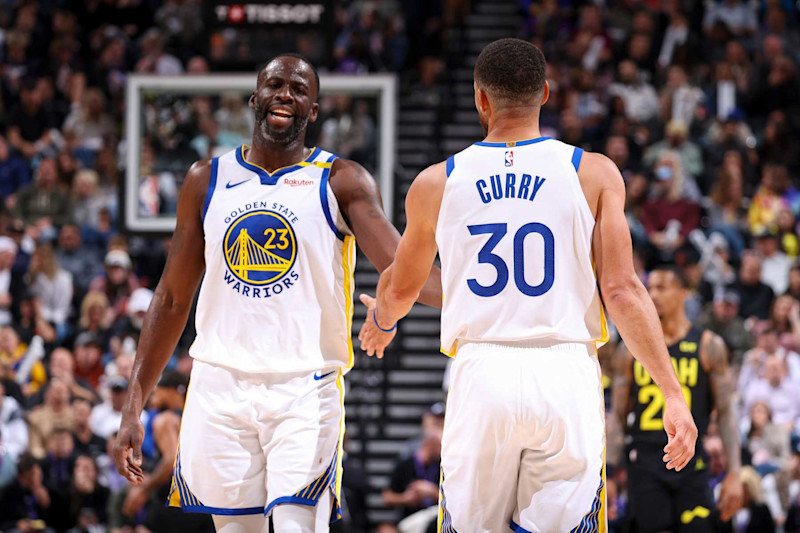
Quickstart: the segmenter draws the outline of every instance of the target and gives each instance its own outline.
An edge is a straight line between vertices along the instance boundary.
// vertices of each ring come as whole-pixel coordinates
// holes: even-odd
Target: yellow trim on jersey
[[[332,167],[332,163],[322,162],[317,161],[311,162],[304,161],[297,164],[303,167],[311,166],[314,166],[325,169],[326,168],[330,168]]]
[[[338,445],[338,454],[336,470],[335,489],[334,498],[335,496],[337,502],[341,502],[341,491],[343,472],[343,447],[345,432],[345,408],[344,404],[345,396],[345,392],[342,372],[340,369],[336,382],[340,395],[340,407],[341,411],[340,422],[340,433]]]
[[[599,342],[604,344],[609,341],[609,334],[606,321],[605,314],[604,306],[602,300],[602,296],[599,297],[600,303],[600,319],[601,337],[598,339],[594,339],[594,342]],[[597,275],[596,271],[594,258],[592,256],[591,260],[591,264],[594,276],[597,283]]]
[[[452,349],[448,351],[449,350],[446,350],[444,346],[440,346],[440,352],[449,357],[453,358],[456,356],[457,350],[457,340],[456,340],[453,345]]]
[[[250,161],[245,157],[245,150],[250,150],[250,145],[243,144],[241,148],[241,156],[242,160],[248,164],[258,168],[262,170],[269,175],[272,175],[282,170],[293,167],[298,165],[307,166],[311,157],[317,155],[318,151],[316,146],[311,148],[309,154],[300,162],[278,168],[272,171],[271,172],[257,164]],[[307,165],[303,165],[304,162]]]
[[[349,358],[347,369],[353,368],[354,362],[354,354],[352,340],[353,302],[352,296],[354,284],[353,283],[353,267],[352,263],[355,251],[355,238],[349,235],[345,235],[342,247],[344,278],[345,311],[346,319],[346,330]]]

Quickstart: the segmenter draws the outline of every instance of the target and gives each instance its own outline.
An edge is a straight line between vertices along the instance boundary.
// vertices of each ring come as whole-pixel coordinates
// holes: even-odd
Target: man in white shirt
[[[0,236],[0,326],[4,326],[11,323],[11,308],[13,301],[11,292],[12,288],[12,274],[11,269],[17,256],[17,245],[10,237],[4,236]]]
[[[800,387],[795,383],[787,378],[786,363],[777,356],[773,355],[767,358],[764,364],[764,376],[751,383],[743,392],[745,408],[743,412],[749,413],[755,403],[761,401],[767,404],[772,414],[772,421],[777,424],[786,426],[791,429],[800,415]]]
[[[128,380],[120,375],[112,378],[107,382],[110,390],[110,398],[101,404],[94,407],[90,416],[89,425],[92,432],[105,439],[108,439],[118,431],[122,417],[122,408],[128,388]]]
[[[776,296],[787,292],[789,275],[793,260],[781,251],[777,236],[766,230],[756,236],[756,249],[762,258],[761,274],[760,278],[763,283],[771,287]]]

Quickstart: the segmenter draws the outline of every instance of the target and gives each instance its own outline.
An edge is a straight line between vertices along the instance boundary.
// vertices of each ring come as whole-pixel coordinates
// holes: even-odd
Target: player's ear
[[[254,89],[248,101],[248,107],[251,109],[255,110],[255,102],[256,92]]]
[[[490,106],[488,97],[485,91],[481,89],[474,83],[475,99],[475,104],[476,108],[480,114],[486,114],[489,110]]]
[[[549,84],[547,81],[545,81],[542,100],[541,99],[540,106],[542,106],[548,101],[550,93]]]
[[[309,116],[309,122],[313,124],[316,120],[318,115],[319,106],[318,102],[315,102],[312,106]]]

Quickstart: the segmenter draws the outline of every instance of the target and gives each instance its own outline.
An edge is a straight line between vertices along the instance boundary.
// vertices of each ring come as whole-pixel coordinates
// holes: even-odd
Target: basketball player
[[[317,119],[319,79],[314,66],[299,56],[281,54],[260,70],[249,104],[256,114],[252,146],[242,146],[220,157],[197,162],[190,168],[180,193],[176,226],[165,269],[145,319],[115,451],[116,467],[134,484],[142,483],[140,413],[183,330],[198,283],[203,278],[196,313],[197,336],[189,352],[194,361],[183,417],[168,504],[190,512],[212,513],[217,530],[227,533],[268,531],[266,517],[271,515],[277,532],[328,531],[328,523],[338,515],[344,415],[342,375],[353,365],[351,337],[353,275],[356,239],[371,262],[381,271],[389,265],[400,237],[383,212],[376,182],[359,164],[304,145],[306,126]],[[435,305],[442,301],[436,278],[420,300]]]
[[[605,304],[634,353],[665,395],[665,426],[669,439],[662,457],[668,468],[682,469],[694,454],[696,430],[668,356],[653,305],[634,272],[629,232],[623,212],[625,186],[618,170],[610,160],[540,135],[538,115],[549,94],[543,54],[534,45],[518,39],[501,39],[483,48],[474,69],[475,102],[486,139],[423,171],[410,188],[406,201],[407,225],[393,264],[381,275],[376,301],[364,296],[372,316],[360,333],[363,350],[380,355],[393,336],[394,323],[407,313],[422,288],[438,249],[442,267],[443,302],[441,338],[444,352],[455,356],[444,425],[440,498],[440,530],[448,532],[531,532],[604,531],[604,413],[596,346],[607,338],[593,260]]]
[[[708,461],[700,446],[701,452],[680,472],[666,471],[658,466],[658,458],[666,442],[662,417],[664,398],[641,363],[633,360],[625,346],[621,344],[614,356],[612,406],[615,415],[609,423],[609,464],[620,464],[623,438],[615,433],[627,430],[630,440],[628,459],[628,478],[632,532],[674,531],[683,533],[716,531],[712,514],[713,498],[709,485]],[[728,351],[722,339],[712,332],[694,327],[687,319],[684,306],[687,293],[687,281],[678,267],[664,266],[652,271],[648,280],[648,289],[657,311],[668,350],[685,398],[689,404],[701,438],[706,434],[712,410],[716,409],[720,436],[725,446],[729,470],[722,483],[719,501],[720,518],[727,522],[742,505],[743,494],[739,476],[741,457],[737,423],[735,384],[728,364]],[[626,425],[631,409],[635,415],[631,424]]]

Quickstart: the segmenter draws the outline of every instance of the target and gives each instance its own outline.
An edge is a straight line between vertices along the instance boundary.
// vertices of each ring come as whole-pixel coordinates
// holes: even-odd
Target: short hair
[[[651,274],[657,272],[665,272],[672,273],[675,279],[681,288],[688,288],[689,284],[685,274],[684,273],[681,268],[673,264],[663,264],[655,267],[651,272]]]
[[[504,38],[493,42],[483,48],[476,61],[474,71],[474,78],[478,86],[502,104],[522,103],[535,105],[539,102],[531,102],[543,92],[546,80],[546,60],[541,50],[530,42],[514,38]]]
[[[313,71],[318,93],[320,88],[320,80],[318,71],[314,64],[306,57],[300,54],[291,52],[286,52],[274,56],[265,62],[260,69],[258,75],[260,79],[261,74],[270,63],[282,57],[290,57],[298,59],[307,64]]]

